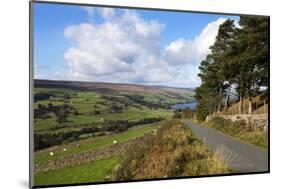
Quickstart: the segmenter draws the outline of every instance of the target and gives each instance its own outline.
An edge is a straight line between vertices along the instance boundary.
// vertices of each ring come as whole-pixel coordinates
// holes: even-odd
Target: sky
[[[35,3],[34,10],[34,79],[41,79],[83,81],[123,83],[130,83],[148,85],[156,85],[189,88],[193,88],[200,85],[200,80],[197,76],[199,71],[198,67],[202,61],[210,51],[209,47],[214,43],[220,25],[227,19],[233,19],[238,23],[239,17],[224,15],[148,10],[140,10],[113,8],[89,7],[73,5],[53,4]]]

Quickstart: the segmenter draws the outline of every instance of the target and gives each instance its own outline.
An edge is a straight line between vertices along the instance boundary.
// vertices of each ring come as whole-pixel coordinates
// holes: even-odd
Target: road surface
[[[241,141],[229,136],[223,134],[211,128],[204,127],[189,120],[188,119],[187,125],[191,128],[195,135],[202,140],[208,147],[208,148],[214,152],[221,152],[222,156],[228,163],[233,172],[237,173],[250,172],[268,172],[268,153],[267,151],[253,145]]]

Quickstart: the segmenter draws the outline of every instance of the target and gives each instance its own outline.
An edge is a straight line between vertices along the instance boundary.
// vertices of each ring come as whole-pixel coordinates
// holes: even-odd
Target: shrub
[[[129,126],[129,122],[126,120],[127,121],[122,120],[118,120],[116,121],[108,121],[106,122],[104,127],[102,128],[104,132],[105,131],[110,131],[119,132],[127,130]]]
[[[104,132],[98,132],[100,133],[96,133],[95,136],[105,136],[107,134]]]
[[[129,122],[129,127],[131,127],[137,125],[148,124],[155,123],[159,122],[163,120],[163,118],[159,117],[153,117],[149,118],[144,118],[137,121],[133,121]]]
[[[101,112],[97,110],[94,110],[94,115],[98,115],[102,113]]]
[[[154,178],[158,178],[188,176],[202,175],[207,174],[214,170],[218,173],[227,173],[228,171],[227,165],[221,160],[216,158],[216,156],[206,148],[202,142],[195,137],[189,128],[178,119],[174,119],[161,125],[161,127],[153,134],[146,135],[142,140],[137,142],[130,147],[132,148],[127,151],[125,160],[121,163],[117,170],[113,172],[112,180],[148,179]]]
[[[178,119],[182,119],[182,116],[180,112],[176,112],[173,116],[173,118]]]
[[[188,119],[192,118],[194,113],[191,109],[184,109],[182,112],[182,117]]]
[[[64,96],[63,94],[63,98],[69,100],[67,99],[71,99],[71,96],[69,94],[65,94]]]

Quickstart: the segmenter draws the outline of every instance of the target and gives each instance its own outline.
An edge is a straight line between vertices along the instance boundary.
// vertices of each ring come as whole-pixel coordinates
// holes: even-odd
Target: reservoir
[[[197,106],[197,102],[190,102],[188,103],[182,103],[171,105],[171,108],[177,110],[182,110],[187,108],[193,110],[195,110]]]

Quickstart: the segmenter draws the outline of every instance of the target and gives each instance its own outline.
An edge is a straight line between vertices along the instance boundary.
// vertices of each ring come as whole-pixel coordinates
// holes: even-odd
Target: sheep
[[[50,152],[50,155],[53,156],[55,154],[52,152]]]
[[[118,142],[115,140],[114,139],[113,144],[116,144]]]

